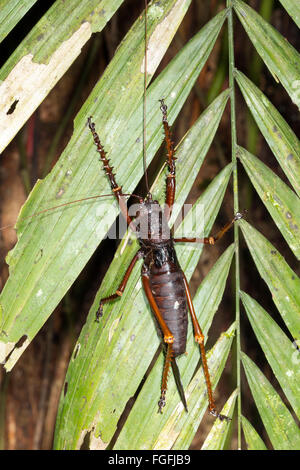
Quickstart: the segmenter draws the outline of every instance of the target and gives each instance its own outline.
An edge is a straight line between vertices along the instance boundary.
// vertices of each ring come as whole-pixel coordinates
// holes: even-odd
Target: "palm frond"
[[[173,226],[183,206],[214,138],[228,102],[231,106],[232,163],[226,164],[204,191],[187,215],[184,223],[195,236],[202,218],[204,236],[209,235],[221,205],[232,174],[235,211],[243,192],[238,187],[238,156],[254,190],[267,209],[271,222],[278,228],[283,246],[291,250],[289,259],[300,256],[299,236],[300,152],[299,141],[291,126],[267,96],[243,73],[236,69],[233,44],[235,24],[232,20],[235,12],[255,49],[274,78],[277,87],[285,90],[293,103],[300,107],[300,56],[294,47],[274,28],[242,0],[226,0],[227,7],[214,16],[175,56],[169,64],[151,81],[192,0],[151,1],[148,8],[147,130],[147,165],[151,163],[163,140],[159,99],[165,98],[170,125],[174,123],[219,37],[224,23],[228,22],[229,52],[229,89],[220,86],[218,95],[193,124],[176,148],[177,184],[176,202],[171,221]],[[110,194],[109,182],[101,170],[86,121],[91,116],[125,193],[133,192],[143,177],[143,110],[145,43],[144,15],[140,15],[124,38],[107,68],[74,119],[74,131],[57,163],[45,179],[37,182],[21,212],[17,226],[18,242],[7,258],[10,276],[0,295],[0,359],[7,371],[12,370],[19,359],[88,262],[118,215],[119,209],[113,198],[86,201],[83,189],[88,187],[91,195]],[[139,244],[128,230],[119,246],[103,280],[75,346],[68,368],[58,410],[54,447],[58,449],[79,449],[88,436],[90,449],[189,449],[207,407],[204,375],[199,363],[199,352],[190,330],[187,343],[188,355],[178,360],[189,411],[185,413],[172,376],[169,381],[168,400],[163,415],[156,414],[164,355],[158,351],[160,343],[141,285],[139,262],[134,269],[122,298],[105,306],[105,314],[99,326],[94,321],[100,298],[115,290]],[[241,425],[248,449],[266,449],[265,436],[260,436],[243,411],[240,366],[241,362],[265,431],[274,449],[300,449],[300,436],[295,417],[300,419],[299,380],[300,282],[296,272],[264,234],[250,223],[243,220],[235,225],[234,243],[228,247],[199,285],[193,300],[200,324],[206,337],[224,293],[232,262],[235,257],[235,288],[236,320],[209,350],[208,359],[213,388],[218,384],[234,340],[237,359],[237,385],[224,406],[224,413],[233,418],[233,423],[214,421],[201,449],[227,449],[237,414],[238,446],[241,446]],[[57,0],[16,49],[0,71],[0,152],[5,148],[71,65],[93,32],[100,32],[121,6],[122,0],[63,1]],[[240,110],[235,105],[235,82],[241,91],[246,104],[283,173],[279,175],[260,160],[260,148],[254,155],[239,145],[238,123]],[[267,309],[239,287],[247,273],[239,271],[240,248],[238,224],[257,270],[257,281],[272,293],[273,306]],[[273,375],[271,384],[265,375],[241,349],[241,316],[245,311]],[[1,13],[0,41],[36,2],[7,0]],[[176,249],[180,263],[189,280],[202,254],[202,245],[178,245]],[[162,168],[157,173],[152,193],[163,202],[166,171]],[[279,0],[298,27],[300,13],[298,0]],[[116,434],[119,420],[133,395],[135,400],[120,431]],[[283,322],[280,327],[270,316],[279,313]],[[243,306],[242,314],[239,309],[239,297]]]

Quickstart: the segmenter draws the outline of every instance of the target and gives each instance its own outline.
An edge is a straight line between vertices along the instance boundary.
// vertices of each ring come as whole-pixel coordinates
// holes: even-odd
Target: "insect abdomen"
[[[185,291],[181,269],[177,263],[167,261],[160,267],[152,266],[150,273],[150,283],[152,292],[159,309],[167,325],[174,337],[173,349],[174,353],[174,357],[181,355],[186,351],[187,325],[187,307]]]

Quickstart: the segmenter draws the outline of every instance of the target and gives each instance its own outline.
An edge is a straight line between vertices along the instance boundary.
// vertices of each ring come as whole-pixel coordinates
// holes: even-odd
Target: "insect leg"
[[[171,361],[172,363],[174,337],[170,331],[163,318],[152,293],[150,286],[149,276],[147,272],[147,267],[143,266],[142,271],[142,279],[144,290],[149,302],[153,312],[157,320],[162,331],[164,337],[164,341],[167,345],[167,349],[165,359],[161,389],[161,394],[160,399],[158,403],[159,408],[158,412],[162,413],[162,410],[166,403],[165,397],[167,389],[167,384]]]
[[[99,318],[103,315],[103,304],[110,301],[122,296],[123,293],[127,284],[129,278],[136,263],[143,255],[142,251],[140,249],[133,258],[127,269],[125,274],[121,282],[121,283],[115,293],[107,297],[101,299],[100,302],[99,307],[96,313],[96,321],[99,322]]]
[[[121,211],[126,220],[128,225],[130,225],[134,231],[134,227],[132,223],[132,220],[128,214],[127,208],[124,195],[122,191],[122,187],[118,185],[115,179],[115,174],[113,174],[113,167],[110,166],[109,161],[106,157],[106,153],[102,145],[99,137],[95,129],[95,125],[92,121],[90,116],[88,119],[88,125],[92,133],[93,137],[97,150],[100,155],[100,160],[102,161],[104,170],[109,179],[113,193],[118,201]]]
[[[163,99],[159,100],[161,104],[160,108],[162,112],[163,116],[163,122],[165,137],[167,148],[167,162],[169,173],[167,177],[166,184],[166,188],[165,213],[165,217],[169,220],[172,212],[172,208],[174,203],[175,197],[176,182],[175,155],[174,142],[172,141],[172,137],[170,129],[167,118],[167,107]]]
[[[188,305],[190,312],[192,320],[194,332],[195,340],[199,345],[202,361],[203,368],[206,384],[208,396],[209,404],[209,410],[210,414],[223,420],[230,420],[230,418],[224,415],[218,413],[215,407],[215,403],[213,397],[211,382],[207,362],[204,344],[204,336],[201,329],[197,319],[192,301],[188,283],[183,272],[183,277]]]
[[[236,213],[234,217],[234,218],[221,229],[216,235],[203,238],[188,238],[184,237],[180,238],[174,238],[175,243],[176,242],[185,242],[200,243],[213,245],[231,228],[234,223],[235,222],[240,219],[243,218],[243,213]]]

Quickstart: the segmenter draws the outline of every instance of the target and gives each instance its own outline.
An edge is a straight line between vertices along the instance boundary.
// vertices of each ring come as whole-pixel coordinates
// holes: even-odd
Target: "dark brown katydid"
[[[88,124],[90,129],[105,172],[109,179],[113,193],[119,202],[120,209],[128,224],[135,233],[138,239],[140,247],[128,267],[121,283],[115,293],[101,299],[96,316],[97,322],[103,314],[103,305],[122,296],[131,273],[137,261],[142,258],[144,259],[141,272],[144,291],[163,335],[163,340],[166,346],[166,352],[161,389],[161,394],[158,404],[160,413],[165,405],[165,398],[167,387],[168,374],[171,364],[179,392],[186,411],[187,405],[175,358],[185,352],[187,335],[188,309],[191,315],[194,331],[195,340],[199,344],[208,394],[210,413],[222,419],[227,418],[216,411],[206,357],[204,345],[204,337],[195,313],[187,280],[178,262],[173,242],[195,242],[213,245],[228,231],[235,221],[243,217],[239,212],[234,216],[233,220],[215,235],[203,238],[172,238],[168,225],[175,197],[176,178],[174,146],[172,140],[167,118],[167,106],[161,98],[161,109],[163,117],[163,124],[167,149],[167,164],[169,172],[166,181],[166,195],[164,208],[160,207],[158,201],[154,200],[149,189],[145,198],[140,198],[135,220],[129,216],[124,199],[122,188],[117,182],[91,118],[88,118]]]
[[[159,404],[159,411],[162,412],[165,402],[168,374],[171,364],[182,401],[187,410],[187,406],[175,358],[185,351],[187,328],[187,309],[189,308],[192,318],[195,337],[200,347],[208,392],[210,412],[216,416],[223,417],[217,413],[214,404],[204,348],[204,338],[196,317],[186,279],[178,263],[174,247],[174,242],[196,242],[214,244],[231,226],[241,215],[237,213],[232,221],[228,224],[214,237],[208,237],[203,239],[189,238],[173,239],[168,232],[168,224],[175,198],[175,162],[174,149],[167,117],[167,108],[162,98],[161,106],[167,151],[167,163],[169,170],[167,181],[165,205],[163,209],[153,199],[148,186],[146,167],[145,172],[147,194],[145,198],[140,198],[140,210],[135,221],[130,218],[127,212],[123,197],[126,196],[116,181],[101,143],[90,117],[88,122],[91,130],[106,173],[111,183],[112,192],[117,199],[128,224],[137,234],[141,247],[132,260],[119,287],[115,293],[101,300],[97,315],[98,321],[102,313],[104,303],[117,298],[122,295],[137,259],[144,258],[142,273],[142,279],[145,292],[163,335],[166,346],[166,355]],[[150,230],[145,233],[139,228],[145,224]],[[145,53],[145,78],[147,67],[147,53]],[[147,52],[147,35],[145,35],[145,48]],[[161,214],[158,218],[159,223],[156,222],[157,213]],[[147,3],[144,17],[147,18]],[[144,118],[144,136],[146,125]],[[62,204],[55,207],[61,207],[68,204]],[[47,211],[47,209],[38,213],[40,214]],[[147,31],[147,26],[145,21],[145,31]],[[146,147],[144,137],[144,148]]]
[[[164,209],[153,198],[149,188],[146,166],[146,85],[147,59],[147,1],[145,0],[145,20],[144,121],[144,166],[147,194],[145,198],[140,197],[135,220],[128,213],[122,188],[117,182],[91,117],[88,118],[88,125],[90,129],[105,172],[110,182],[112,191],[118,202],[121,211],[128,225],[135,233],[141,246],[130,263],[118,288],[114,293],[101,299],[96,315],[97,323],[103,314],[103,307],[105,303],[112,301],[122,296],[129,278],[136,263],[140,258],[144,260],[141,272],[143,288],[163,336],[163,341],[166,347],[165,358],[161,387],[161,394],[158,404],[158,410],[161,414],[166,402],[166,396],[168,376],[171,364],[178,390],[184,406],[187,412],[187,405],[178,367],[175,358],[185,352],[186,348],[188,316],[190,310],[194,332],[195,341],[199,344],[208,395],[210,413],[221,419],[230,419],[216,411],[204,345],[204,337],[195,313],[187,280],[178,262],[173,242],[195,242],[213,245],[228,231],[235,221],[243,216],[238,212],[231,222],[225,225],[216,235],[203,238],[172,238],[168,225],[175,199],[176,178],[175,157],[175,151],[167,116],[167,106],[162,98],[160,107],[167,151],[167,166],[169,172],[166,179],[166,193]]]

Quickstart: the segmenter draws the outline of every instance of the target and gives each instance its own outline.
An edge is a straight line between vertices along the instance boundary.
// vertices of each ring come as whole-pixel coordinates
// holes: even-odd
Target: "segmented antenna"
[[[146,139],[146,99],[147,77],[147,45],[148,47],[147,40],[147,13],[148,9],[147,0],[145,0],[145,46],[144,69],[144,83],[143,106],[143,160],[144,168],[145,182],[148,196],[150,193],[147,170],[146,153],[146,148],[147,144]]]

